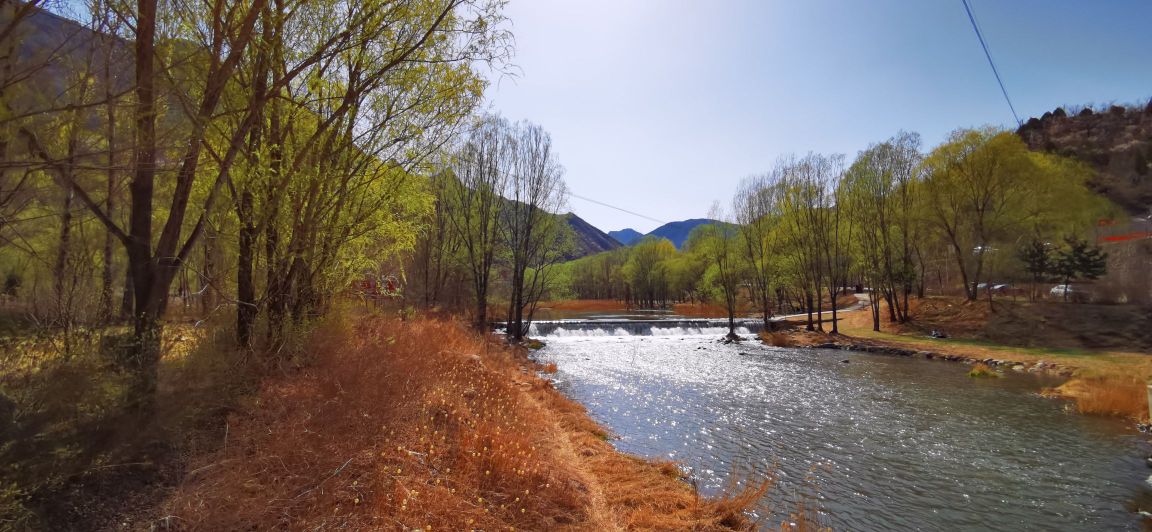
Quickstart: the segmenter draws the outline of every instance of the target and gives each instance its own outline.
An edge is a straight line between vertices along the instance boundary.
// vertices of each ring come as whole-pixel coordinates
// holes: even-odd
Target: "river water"
[[[668,327],[632,335],[629,328],[568,324],[541,337],[548,343],[535,357],[558,365],[557,387],[588,407],[591,415],[618,436],[615,445],[627,453],[677,460],[694,475],[702,491],[716,494],[733,480],[772,471],[778,480],[757,515],[774,528],[794,509],[798,498],[819,509],[821,523],[839,530],[1140,530],[1136,500],[1149,500],[1148,470],[1142,459],[1151,451],[1145,439],[1121,421],[1067,413],[1064,403],[1036,396],[1039,387],[1059,383],[1038,376],[1012,374],[999,379],[971,379],[964,364],[836,351],[772,348],[751,340],[733,345],[719,342],[719,330],[707,327]]]

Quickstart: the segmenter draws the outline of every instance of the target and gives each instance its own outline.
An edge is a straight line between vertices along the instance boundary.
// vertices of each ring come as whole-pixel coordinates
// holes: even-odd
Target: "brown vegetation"
[[[728,313],[726,308],[721,304],[701,303],[677,303],[673,305],[673,312],[678,315],[689,317],[716,318],[727,317]],[[747,314],[750,309],[744,308],[739,308],[736,315]]]
[[[1022,300],[996,299],[992,308],[985,301],[968,302],[958,297],[933,296],[910,301],[912,319],[907,324],[891,323],[884,318],[881,327],[883,331],[923,337],[933,330],[945,331],[950,337],[991,342],[1007,346],[1076,349],[1106,349],[1137,351],[1152,349],[1152,314],[1136,305],[1111,305],[1075,304],[1053,301],[1030,302]],[[841,327],[853,334],[872,329],[867,313],[845,313]],[[881,302],[881,316],[887,316],[887,306]]]
[[[1136,378],[1113,375],[1072,379],[1055,390],[1061,397],[1074,399],[1079,412],[1086,414],[1108,415],[1133,418],[1139,421],[1147,421],[1149,417],[1146,386],[1142,381]]]
[[[714,529],[750,527],[744,513],[768,489],[765,481],[721,499],[703,499],[683,482],[675,465],[644,460],[617,453],[581,406],[567,399],[534,373],[541,368],[528,360],[523,353],[482,339],[453,322],[420,320],[405,323],[369,317],[354,324],[329,319],[307,345],[311,363],[298,373],[270,379],[242,413],[231,416],[225,448],[196,460],[184,484],[164,506],[163,514],[190,529],[312,528],[535,529]]]
[[[758,335],[762,341],[770,345],[777,347],[793,347],[797,344],[789,333],[782,331],[763,331]]]
[[[212,449],[221,441],[223,413],[233,407],[237,398],[249,393],[259,371],[251,359],[237,358],[228,329],[212,323],[199,328],[188,324],[171,324],[162,347],[155,415],[146,418],[132,415],[131,376],[120,370],[115,346],[127,336],[127,327],[76,328],[63,331],[30,328],[18,336],[0,337],[0,460],[0,474],[5,486],[0,492],[0,530],[74,529],[79,522],[86,529],[106,529],[135,521],[138,510],[155,504],[181,475],[184,457]]]
[[[982,363],[976,363],[969,372],[967,376],[976,378],[989,377],[999,377],[999,374],[986,364]]]

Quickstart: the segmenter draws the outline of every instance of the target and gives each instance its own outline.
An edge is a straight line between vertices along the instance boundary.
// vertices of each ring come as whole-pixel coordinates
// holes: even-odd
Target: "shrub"
[[[984,378],[991,377],[993,378],[1000,377],[1000,374],[984,363],[976,363],[968,373],[968,376],[974,378]]]
[[[787,333],[781,332],[762,331],[759,335],[762,341],[770,345],[777,347],[794,347],[795,343],[791,337]]]

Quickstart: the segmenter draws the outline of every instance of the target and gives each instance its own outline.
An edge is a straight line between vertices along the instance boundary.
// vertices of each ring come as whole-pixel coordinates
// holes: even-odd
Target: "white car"
[[[1091,295],[1083,289],[1069,284],[1061,284],[1053,287],[1049,292],[1051,297],[1055,298],[1066,299],[1070,301],[1082,302],[1086,302],[1091,299]]]

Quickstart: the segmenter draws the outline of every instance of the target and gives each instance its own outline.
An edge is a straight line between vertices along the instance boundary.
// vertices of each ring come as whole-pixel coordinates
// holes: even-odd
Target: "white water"
[[[619,337],[634,336],[704,336],[711,335],[722,336],[728,333],[727,327],[653,327],[647,330],[634,332],[622,327],[607,328],[595,327],[582,327],[574,326],[567,328],[561,326],[556,328],[542,337],[549,338],[580,337],[604,337],[615,336]],[[745,327],[736,327],[735,332],[740,335],[751,335],[751,331]],[[540,336],[539,332],[534,324],[529,331],[529,336]]]

